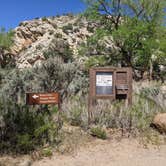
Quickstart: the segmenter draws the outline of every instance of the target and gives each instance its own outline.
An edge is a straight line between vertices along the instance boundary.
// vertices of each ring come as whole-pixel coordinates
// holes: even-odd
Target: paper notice
[[[98,75],[100,74],[96,75],[96,86],[112,86],[112,75]]]

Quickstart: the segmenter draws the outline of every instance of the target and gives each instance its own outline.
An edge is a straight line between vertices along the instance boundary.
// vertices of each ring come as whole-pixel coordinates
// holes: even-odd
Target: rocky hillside
[[[88,22],[86,19],[79,16],[66,15],[66,16],[42,18],[21,22],[19,26],[13,31],[15,32],[14,39],[14,44],[11,49],[11,52],[14,56],[16,60],[16,66],[19,68],[24,68],[31,67],[35,65],[40,64],[41,61],[45,59],[44,54],[50,50],[50,49],[62,55],[66,49],[71,50],[74,59],[78,54],[78,48],[81,43],[86,41],[88,37],[89,37],[93,34],[94,28],[98,27],[98,24],[93,22]]]

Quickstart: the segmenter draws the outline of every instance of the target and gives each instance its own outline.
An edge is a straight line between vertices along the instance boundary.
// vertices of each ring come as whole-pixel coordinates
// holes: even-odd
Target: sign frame
[[[103,68],[91,68],[90,71],[90,91],[89,95],[96,98],[105,99],[105,98],[114,99],[115,97],[115,69],[113,68],[105,68],[101,67]],[[97,72],[106,73],[112,73],[112,94],[105,94],[107,95],[101,94],[97,94],[96,91],[96,76]]]
[[[51,105],[58,104],[59,106],[60,102],[60,94],[57,92],[40,92],[42,93],[38,92],[36,93],[34,92],[27,92],[26,95],[26,104],[29,105]]]

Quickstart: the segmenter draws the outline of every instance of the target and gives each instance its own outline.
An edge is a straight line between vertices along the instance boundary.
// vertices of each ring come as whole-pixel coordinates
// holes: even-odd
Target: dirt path
[[[104,141],[95,139],[89,146],[83,147],[82,148],[74,152],[70,155],[57,155],[55,154],[51,159],[47,158],[40,161],[36,161],[33,165],[34,166],[166,166],[166,145],[163,145],[158,148],[152,147],[152,146],[147,149],[141,147],[137,140],[124,139],[120,141],[114,140],[115,141],[111,140]]]

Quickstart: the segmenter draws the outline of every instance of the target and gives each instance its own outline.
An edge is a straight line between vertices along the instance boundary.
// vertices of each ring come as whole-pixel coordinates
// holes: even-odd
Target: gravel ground
[[[150,146],[146,149],[142,147],[136,139],[122,139],[121,141],[115,140],[108,140],[104,141],[102,140],[94,139],[92,143],[87,143],[88,145],[82,147],[76,151],[69,155],[61,155],[55,154],[50,158],[46,158],[39,161],[34,162],[32,166],[166,166],[166,145],[161,145],[160,147]]]

